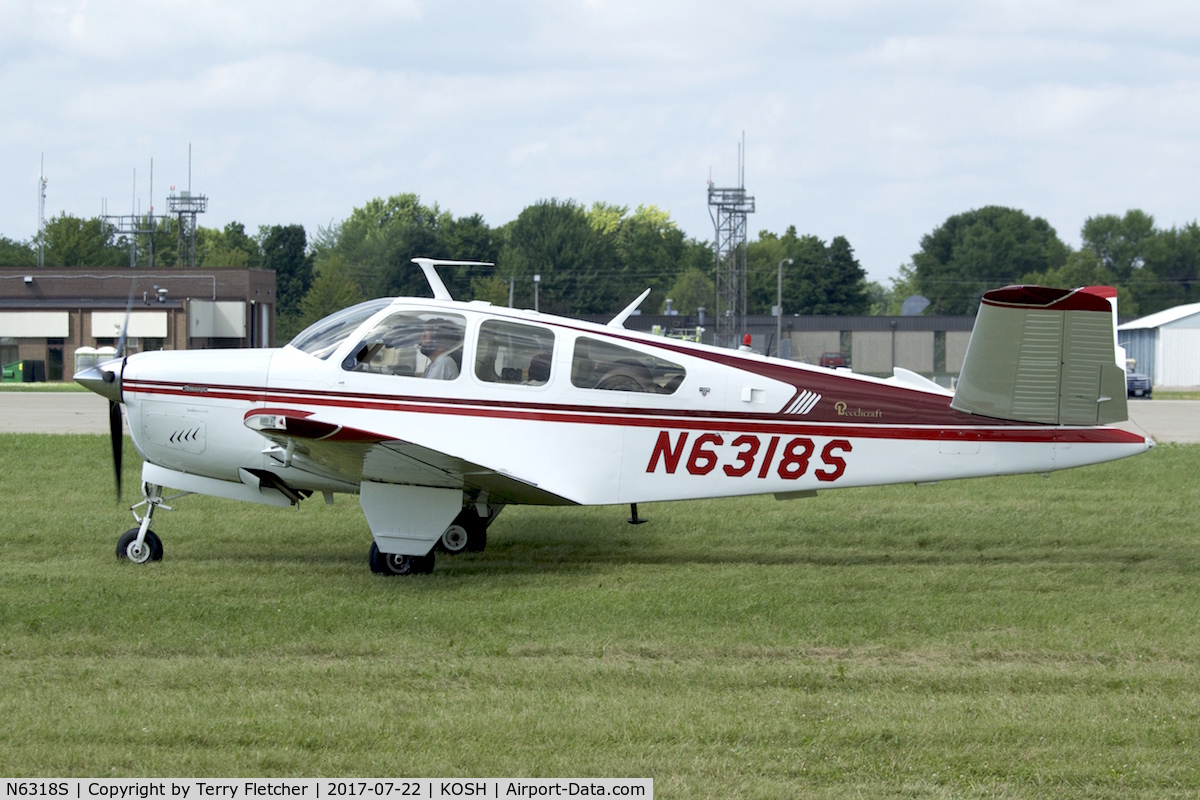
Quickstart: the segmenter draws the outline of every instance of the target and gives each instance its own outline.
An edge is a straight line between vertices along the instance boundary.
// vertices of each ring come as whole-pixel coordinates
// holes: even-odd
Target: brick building
[[[183,268],[135,269],[106,268],[0,268],[0,365],[20,361],[41,362],[45,380],[69,380],[74,371],[76,350],[116,345],[132,291],[133,300],[126,345],[128,351],[272,346],[274,337],[276,292],[274,271],[242,268],[199,269]]]

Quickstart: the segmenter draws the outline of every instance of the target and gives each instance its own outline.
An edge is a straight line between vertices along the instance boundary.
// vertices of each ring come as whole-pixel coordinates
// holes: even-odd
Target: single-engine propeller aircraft
[[[629,331],[622,326],[648,291],[605,325],[477,302],[454,301],[436,268],[476,263],[418,258],[434,297],[370,299],[311,325],[281,349],[139,352],[77,373],[75,380],[108,399],[119,496],[122,403],[142,466],[142,501],[131,508],[138,524],[118,539],[117,555],[139,563],[162,559],[163,547],[150,522],[166,499],[163,488],[288,507],[312,495],[357,494],[373,537],[368,560],[374,572],[399,575],[431,572],[435,548],[450,553],[483,550],[489,525],[507,504],[630,505],[635,523],[638,503],[771,493],[782,499],[809,496],[824,489],[1051,471],[1135,455],[1155,446],[1152,440],[1109,425],[1127,419],[1123,353],[1116,344],[1116,291],[1106,286],[1069,290],[1013,285],[984,294],[955,392],[902,368],[884,379]]]

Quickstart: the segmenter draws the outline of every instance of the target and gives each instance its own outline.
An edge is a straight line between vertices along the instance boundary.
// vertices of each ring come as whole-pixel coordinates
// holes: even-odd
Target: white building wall
[[[892,366],[898,366],[919,373],[928,374],[934,372],[934,331],[899,331],[894,333],[893,349],[895,362]]]
[[[957,373],[961,372],[971,334],[971,331],[947,331],[946,336],[946,371],[950,373]]]
[[[1159,329],[1158,345],[1155,361],[1155,372],[1153,379],[1154,385],[1191,387],[1200,385],[1200,328],[1170,325]]]

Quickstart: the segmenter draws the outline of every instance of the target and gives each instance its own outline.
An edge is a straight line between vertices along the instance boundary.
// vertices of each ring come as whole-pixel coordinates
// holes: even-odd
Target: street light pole
[[[777,300],[776,315],[777,320],[776,343],[777,356],[782,357],[781,337],[782,327],[782,269],[784,264],[793,265],[793,258],[782,259],[778,264]]]
[[[540,274],[535,274],[533,277],[535,289],[535,312],[539,312],[539,300]]]

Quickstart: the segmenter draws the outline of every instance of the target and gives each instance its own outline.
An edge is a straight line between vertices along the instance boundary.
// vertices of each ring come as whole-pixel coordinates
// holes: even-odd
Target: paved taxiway
[[[0,433],[108,433],[108,401],[89,393],[74,392],[0,392]],[[1119,426],[1151,437],[1158,442],[1200,443],[1200,401],[1174,400],[1130,400],[1128,404],[1130,421]]]

